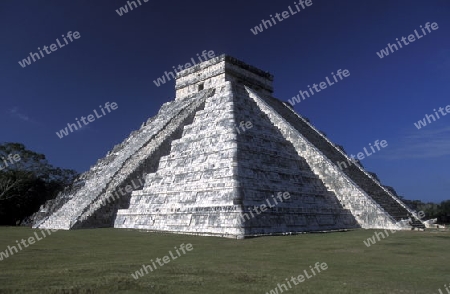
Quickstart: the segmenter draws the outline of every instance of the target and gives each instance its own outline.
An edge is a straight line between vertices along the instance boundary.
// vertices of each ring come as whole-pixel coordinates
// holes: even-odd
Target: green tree
[[[62,188],[72,183],[78,175],[76,171],[54,167],[46,160],[45,155],[29,150],[22,144],[18,143],[5,143],[0,145],[0,225],[14,225],[19,223],[26,217],[38,210],[39,206],[49,199],[53,199]]]

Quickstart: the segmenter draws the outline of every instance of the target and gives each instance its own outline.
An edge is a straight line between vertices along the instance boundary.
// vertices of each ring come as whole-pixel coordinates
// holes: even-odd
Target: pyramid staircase
[[[171,142],[175,137],[179,136],[183,126],[191,122],[195,112],[202,107],[206,96],[212,94],[215,90],[210,90],[203,93],[205,97],[194,100],[189,98],[175,101],[164,104],[157,115],[146,122],[138,131],[132,132],[128,138],[118,145],[86,173],[81,176],[84,180],[84,186],[75,191],[70,195],[60,195],[66,199],[62,205],[41,219],[35,219],[33,227],[59,229],[68,229],[80,227],[87,227],[112,226],[113,218],[119,206],[128,205],[130,192],[115,201],[104,201],[111,198],[111,194],[127,186],[130,182],[146,173],[156,170],[161,156],[166,153]]]

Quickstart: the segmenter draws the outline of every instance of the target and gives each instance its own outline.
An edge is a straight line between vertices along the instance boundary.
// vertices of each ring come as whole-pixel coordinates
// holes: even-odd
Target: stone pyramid
[[[175,100],[164,104],[157,115],[150,119],[81,177],[75,184],[44,207],[35,216],[34,227],[60,229],[103,227],[130,228],[152,231],[240,238],[265,235],[290,234],[305,232],[342,230],[356,228],[404,229],[422,225],[416,213],[407,207],[389,188],[382,185],[372,174],[365,171],[360,164],[352,164],[342,170],[336,163],[351,160],[339,147],[331,142],[287,104],[273,97],[272,75],[229,56],[222,55],[182,71],[177,74]]]

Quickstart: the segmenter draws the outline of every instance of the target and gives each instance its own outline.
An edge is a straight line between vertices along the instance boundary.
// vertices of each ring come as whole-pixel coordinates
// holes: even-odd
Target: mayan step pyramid
[[[335,145],[287,104],[273,97],[272,75],[229,56],[222,55],[177,73],[175,100],[164,104],[157,115],[150,119],[78,179],[75,185],[42,208],[36,215],[33,227],[59,229],[104,227],[129,228],[164,232],[242,238],[253,236],[287,234],[316,231],[330,231],[357,228],[404,229],[422,225],[415,211],[410,209],[389,189],[382,184],[359,164],[353,164],[341,170],[336,163],[351,160],[340,147]]]

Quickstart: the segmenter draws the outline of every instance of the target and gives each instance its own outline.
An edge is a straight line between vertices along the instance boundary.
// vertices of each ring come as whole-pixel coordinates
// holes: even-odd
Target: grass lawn
[[[423,232],[404,231],[393,234],[369,247],[362,242],[374,234],[376,230],[359,230],[347,232],[276,237],[265,237],[241,240],[194,236],[147,233],[130,230],[108,229],[88,230],[58,231],[28,247],[0,261],[0,293],[165,293],[170,294],[187,293],[226,294],[243,293],[265,293],[277,287],[278,283],[286,283],[286,278],[296,277],[306,271],[312,276],[309,266],[319,262],[326,262],[329,268],[296,286],[291,282],[292,288],[282,293],[428,293],[437,294],[440,287],[445,294],[444,284],[450,284],[450,232],[427,231]],[[171,250],[175,254],[174,247],[178,247],[183,243],[193,244],[193,250],[177,258],[136,280],[130,275],[157,258],[163,258]],[[0,227],[0,251],[5,251],[8,246],[16,245],[15,240],[27,239],[40,231],[19,227]]]

